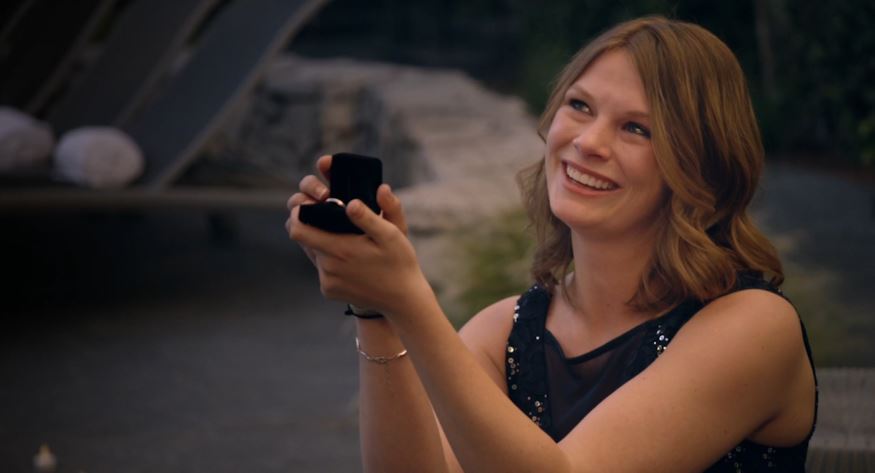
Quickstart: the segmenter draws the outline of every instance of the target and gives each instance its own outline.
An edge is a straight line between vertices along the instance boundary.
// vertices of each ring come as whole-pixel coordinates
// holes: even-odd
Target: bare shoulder
[[[688,324],[691,330],[706,332],[702,335],[744,338],[751,341],[756,340],[769,341],[770,348],[776,352],[788,350],[796,354],[795,348],[802,346],[802,335],[799,317],[794,307],[784,298],[774,293],[760,289],[747,289],[729,294],[716,299],[705,306]]]
[[[468,321],[459,332],[460,336],[466,345],[484,366],[489,368],[489,374],[499,385],[503,385],[504,371],[504,361],[503,357],[505,346],[513,324],[514,307],[519,296],[512,296],[496,302],[483,309]]]
[[[801,325],[795,309],[786,299],[769,291],[758,289],[747,289],[720,297],[710,302],[679,331],[673,344],[677,347],[689,345],[693,349],[735,348],[721,353],[721,358],[745,364],[755,364],[762,369],[780,372],[789,365],[796,363],[804,354]]]
[[[729,294],[710,302],[680,330],[666,353],[678,356],[666,358],[678,361],[677,365],[703,375],[707,369],[719,374],[725,380],[732,380],[738,385],[748,386],[753,405],[747,405],[749,412],[761,412],[759,427],[753,435],[760,433],[767,436],[762,439],[778,444],[791,444],[805,436],[813,419],[808,420],[813,411],[814,380],[805,346],[800,319],[795,309],[786,299],[769,291],[758,289],[748,289]],[[698,356],[702,363],[683,362],[679,356]],[[738,395],[727,388],[722,395]],[[728,406],[738,400],[724,398]],[[769,429],[770,425],[779,425],[781,429]],[[795,418],[791,427],[786,419]]]
[[[500,300],[484,308],[469,320],[461,329],[460,333],[463,337],[470,336],[478,338],[485,336],[493,335],[499,328],[507,328],[508,334],[513,322],[512,316],[514,312],[514,308],[519,296],[512,296]],[[503,336],[506,340],[507,333]]]

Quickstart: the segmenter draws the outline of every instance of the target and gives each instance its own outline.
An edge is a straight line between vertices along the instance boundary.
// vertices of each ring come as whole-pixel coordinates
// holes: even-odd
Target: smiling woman
[[[772,284],[780,285],[784,278],[774,247],[752,224],[746,213],[761,174],[764,154],[743,71],[726,45],[708,31],[695,25],[649,19],[627,22],[600,36],[579,52],[563,70],[539,124],[539,133],[550,143],[551,133],[569,122],[567,109],[578,111],[577,116],[590,116],[594,112],[586,99],[593,100],[581,83],[583,73],[603,54],[626,70],[625,82],[611,82],[618,97],[613,98],[620,122],[614,125],[638,137],[618,141],[646,147],[670,191],[660,232],[655,237],[663,241],[656,247],[670,251],[659,251],[636,297],[637,303],[653,308],[671,306],[692,295],[706,301],[734,286],[736,271],[746,268],[765,273]],[[530,212],[539,230],[539,248],[533,270],[536,280],[549,289],[565,274],[572,261],[570,252],[570,227],[554,216],[548,202],[542,164],[538,162],[520,175]],[[622,71],[615,70],[604,76],[610,81],[622,81]]]
[[[544,165],[551,213],[577,234],[593,238],[625,238],[638,241],[654,239],[658,224],[657,215],[664,202],[666,187],[658,169],[649,137],[646,96],[632,58],[623,50],[607,51],[597,58],[563,95],[563,103],[556,111],[546,136],[546,161]]]
[[[816,385],[807,338],[795,311],[778,289],[783,277],[775,250],[750,222],[746,212],[758,181],[764,155],[743,74],[733,55],[719,39],[699,26],[654,16],[626,22],[602,34],[577,54],[563,71],[538,129],[545,141],[544,156],[520,177],[538,240],[531,274],[536,283],[523,295],[498,301],[480,312],[457,334],[445,317],[415,258],[399,200],[385,184],[376,193],[382,217],[355,199],[344,210],[365,235],[332,235],[298,221],[300,206],[327,200],[331,192],[320,180],[308,175],[289,201],[288,231],[316,264],[324,296],[349,302],[357,321],[360,380],[360,431],[365,471],[383,471],[716,472],[803,471],[816,411]],[[324,177],[329,174],[332,157],[324,155],[317,164]]]

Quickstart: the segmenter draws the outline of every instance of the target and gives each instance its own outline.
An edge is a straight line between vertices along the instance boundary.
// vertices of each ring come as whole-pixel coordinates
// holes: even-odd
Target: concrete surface
[[[58,472],[354,472],[359,470],[355,399],[357,380],[353,332],[339,305],[322,301],[315,276],[302,253],[284,235],[282,213],[239,215],[237,240],[211,242],[203,214],[190,212],[125,216],[49,215],[0,219],[0,257],[4,275],[0,341],[0,473],[33,472],[32,459],[42,443],[47,443],[58,458]]]

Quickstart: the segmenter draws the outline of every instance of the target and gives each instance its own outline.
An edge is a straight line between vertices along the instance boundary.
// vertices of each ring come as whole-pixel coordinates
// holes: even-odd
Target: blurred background
[[[358,471],[355,329],[338,304],[323,301],[310,263],[284,233],[285,201],[320,154],[351,151],[383,157],[386,180],[401,192],[420,259],[449,317],[459,326],[484,305],[527,288],[531,243],[512,178],[519,168],[540,158],[541,144],[533,128],[558,70],[587,40],[617,22],[650,13],[701,23],[730,45],[746,72],[768,153],[766,172],[752,213],[782,254],[787,278],[785,289],[807,326],[821,377],[821,416],[810,463],[811,471],[875,471],[875,300],[875,86],[875,3],[858,0],[655,1],[383,0],[284,1],[232,0],[179,3],[141,0],[58,2],[23,0],[0,6],[0,106],[13,107],[50,133],[54,151],[23,164],[11,158],[23,148],[0,129],[0,266],[3,272],[0,343],[0,471],[303,471]],[[135,143],[107,158],[101,148],[62,148],[73,131],[86,126],[113,127]],[[94,171],[124,157],[135,172],[109,186]],[[120,97],[113,114],[103,113],[113,93]],[[124,76],[139,67],[150,73]],[[103,155],[102,167],[88,160]]]

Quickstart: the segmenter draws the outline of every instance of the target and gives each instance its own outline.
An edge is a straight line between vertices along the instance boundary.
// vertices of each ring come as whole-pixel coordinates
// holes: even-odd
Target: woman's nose
[[[610,157],[611,151],[611,142],[613,133],[607,125],[596,120],[581,127],[572,142],[573,146],[582,157],[598,157],[604,159]]]

